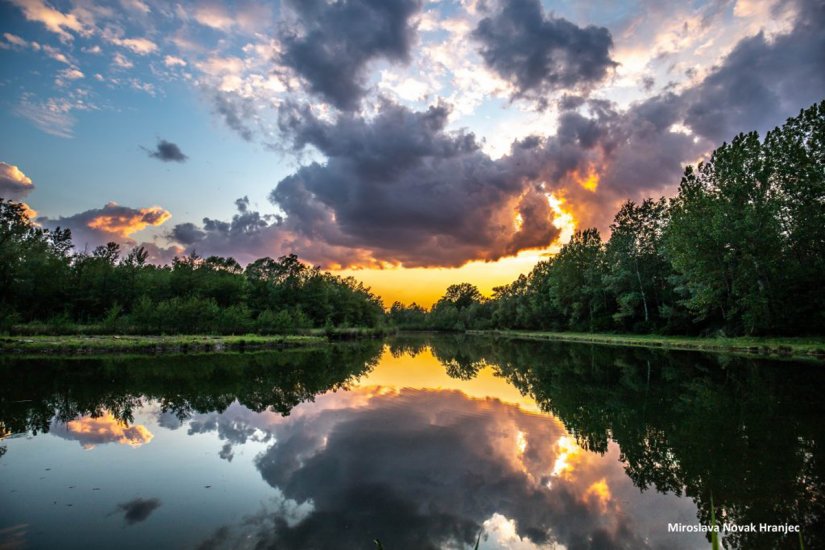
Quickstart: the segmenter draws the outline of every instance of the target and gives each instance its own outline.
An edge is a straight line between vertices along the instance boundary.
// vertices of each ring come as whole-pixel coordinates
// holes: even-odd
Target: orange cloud
[[[101,208],[87,210],[70,216],[53,218],[41,217],[36,220],[48,229],[54,229],[58,227],[71,230],[73,243],[78,250],[91,249],[97,246],[112,242],[127,246],[134,246],[137,242],[131,238],[133,234],[149,227],[160,226],[173,216],[170,212],[161,207],[157,206],[142,208],[135,208],[118,204],[114,202],[109,202]],[[159,258],[162,254],[154,254]],[[143,243],[150,245],[154,243]]]
[[[17,166],[0,161],[0,197],[15,200],[21,200],[31,192],[34,188],[32,180],[21,171]]]
[[[125,239],[132,234],[149,226],[159,226],[172,217],[169,211],[157,206],[147,208],[135,209],[121,207],[114,202],[110,202],[104,208],[99,215],[89,220],[86,225],[90,228],[100,230]]]
[[[109,412],[99,417],[84,417],[77,420],[69,421],[66,425],[68,438],[78,440],[85,449],[94,448],[96,444],[115,443],[136,448],[150,442],[154,436],[145,426],[137,424],[130,426],[117,420]]]
[[[30,219],[30,220],[34,220],[37,216],[38,212],[30,207],[29,205],[25,203],[21,203],[24,209],[24,215]]]

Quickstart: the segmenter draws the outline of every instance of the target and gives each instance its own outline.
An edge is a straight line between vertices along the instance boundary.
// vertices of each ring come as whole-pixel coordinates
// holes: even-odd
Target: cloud
[[[365,93],[366,68],[369,62],[376,59],[383,59],[393,62],[407,62],[415,37],[413,17],[421,8],[421,0],[350,0],[332,3],[316,1],[287,0],[284,4],[295,15],[296,23],[282,38],[283,44],[282,63],[290,67],[306,81],[310,90],[339,109],[350,111],[356,109]]]
[[[277,492],[281,506],[246,519],[239,527],[223,526],[203,547],[217,542],[226,547],[241,541],[256,547],[299,548],[359,548],[375,537],[389,547],[429,549],[472,545],[484,525],[487,546],[533,548],[555,543],[569,547],[641,548],[666,546],[660,518],[637,513],[624,502],[644,503],[662,496],[650,492],[642,496],[623,472],[615,445],[605,457],[576,450],[559,422],[550,417],[528,413],[494,399],[472,399],[459,392],[384,388],[363,388],[344,395],[332,394],[271,425],[276,443],[255,459],[262,476]],[[572,465],[562,474],[553,474],[559,459]],[[647,532],[655,533],[648,542],[641,537]],[[365,395],[355,400],[352,393]]]
[[[194,19],[200,24],[215,29],[225,31],[229,30],[234,24],[234,19],[224,6],[216,4],[201,3],[195,7],[193,14]]]
[[[137,424],[129,425],[117,419],[108,412],[98,417],[86,416],[63,424],[54,420],[51,429],[51,433],[65,439],[78,441],[86,449],[93,449],[97,444],[116,443],[136,448],[150,442],[154,436],[145,426]]]
[[[76,14],[70,13],[66,14],[52,7],[42,0],[11,0],[11,3],[15,5],[22,10],[25,18],[30,21],[41,23],[50,31],[58,35],[63,41],[71,41],[74,37],[72,32],[80,34],[87,34],[89,30],[81,21]]]
[[[146,55],[157,51],[158,47],[155,43],[148,39],[144,38],[126,38],[124,39],[115,37],[110,39],[112,43],[128,49],[139,55]]]
[[[64,86],[71,82],[75,80],[83,79],[85,77],[84,73],[75,67],[69,67],[58,72],[58,74],[55,80],[55,84],[58,86]]]
[[[71,229],[74,245],[81,249],[85,247],[93,247],[111,242],[132,246],[136,242],[130,238],[132,234],[150,226],[160,226],[172,217],[170,212],[158,206],[138,209],[120,205],[114,202],[109,202],[104,207],[97,209],[91,209],[71,216],[52,218],[44,217],[38,218],[38,222],[48,227],[58,227]]]
[[[250,101],[233,94],[220,92],[218,90],[213,97],[213,104],[216,113],[221,116],[228,127],[236,132],[240,137],[246,141],[251,141],[253,137],[253,131],[245,121],[253,117],[253,108]]]
[[[495,162],[481,151],[472,133],[445,131],[449,109],[441,104],[417,113],[387,102],[372,121],[346,114],[333,123],[321,121],[307,109],[283,110],[281,125],[292,136],[295,147],[313,146],[328,158],[324,164],[312,163],[281,181],[271,194],[271,199],[286,215],[285,226],[295,234],[334,246],[367,249],[375,262],[401,263],[407,266],[457,266],[473,259],[495,260],[527,248],[547,247],[557,235],[546,199],[537,182],[526,181],[509,157]],[[513,220],[520,214],[523,222],[519,228]]]
[[[152,10],[146,3],[141,0],[121,0],[120,3],[126,8],[137,13],[145,15],[150,13]]]
[[[175,225],[168,235],[169,238],[185,246],[194,244],[206,237],[206,233],[200,229],[194,224],[190,222]]]
[[[610,58],[610,50],[613,45],[611,34],[606,28],[591,26],[582,28],[562,18],[546,17],[539,0],[511,0],[500,4],[493,15],[481,20],[471,36],[480,43],[480,54],[488,66],[514,85],[517,91],[516,96],[538,100],[540,104],[546,105],[546,96],[556,90],[582,87],[587,88],[603,80],[616,63]]]
[[[268,431],[253,425],[256,416],[247,408],[234,403],[228,410],[221,413],[214,412],[194,416],[189,423],[188,434],[190,435],[217,431],[219,440],[226,441],[218,454],[220,458],[231,462],[234,457],[234,446],[243,445],[250,441],[261,443],[268,443],[272,438],[272,434]]]
[[[15,113],[29,120],[42,131],[56,137],[69,138],[74,137],[73,129],[77,119],[70,112],[80,106],[67,101],[55,98],[51,98],[44,102],[33,102],[30,96],[24,96],[15,109]]]
[[[184,255],[184,248],[175,244],[165,247],[159,246],[153,242],[140,242],[138,246],[143,247],[147,254],[147,262],[158,265],[163,265],[170,264],[175,257]],[[134,240],[128,243],[128,245],[135,245]]]
[[[134,67],[134,63],[125,56],[118,52],[113,55],[113,64],[117,67],[123,69],[129,69]]]
[[[494,161],[480,149],[472,133],[445,130],[449,109],[441,104],[419,112],[386,101],[373,119],[346,114],[333,121],[320,120],[309,108],[291,105],[281,109],[281,128],[297,151],[311,146],[327,159],[309,164],[280,181],[269,197],[281,214],[272,218],[248,207],[247,203],[238,204],[238,213],[229,221],[205,219],[202,228],[191,224],[176,226],[172,233],[178,243],[203,254],[232,255],[241,261],[293,252],[323,267],[399,265],[452,267],[474,260],[494,261],[526,249],[547,249],[560,234],[547,193],[564,199],[580,224],[605,229],[621,201],[665,192],[677,186],[683,163],[707,149],[708,143],[672,129],[684,107],[679,97],[668,94],[635,104],[624,112],[605,100],[567,99],[560,109],[557,134],[545,137],[533,136],[514,143],[509,154]]]
[[[2,34],[7,42],[13,46],[21,48],[25,48],[29,47],[29,43],[24,39],[16,35],[7,32]]]
[[[155,158],[164,162],[184,162],[188,159],[187,155],[183,154],[178,145],[160,138],[154,150],[145,149],[147,153],[150,157]]]
[[[282,230],[280,221],[270,216],[248,209],[248,203],[235,201],[239,211],[229,222],[205,217],[201,228],[191,223],[176,224],[167,235],[168,238],[185,247],[186,252],[196,251],[203,255],[212,255],[231,256],[243,263],[265,256],[279,256],[290,248],[285,243],[286,233]]]
[[[32,180],[27,176],[16,166],[4,162],[0,162],[0,197],[17,201],[23,200],[34,188]]]
[[[209,220],[198,243],[188,243],[200,250],[251,258],[292,252],[326,267],[401,264],[408,266],[456,266],[472,260],[495,260],[528,248],[546,248],[558,234],[544,194],[550,192],[563,199],[581,227],[594,226],[605,232],[617,207],[626,200],[674,193],[684,167],[740,131],[768,129],[816,98],[817,90],[825,89],[823,60],[812,53],[825,45],[818,21],[825,21],[821,8],[805,3],[793,30],[769,40],[760,35],[744,40],[696,85],[655,95],[622,108],[610,101],[569,95],[555,103],[557,126],[555,134],[530,136],[515,142],[509,154],[494,160],[482,153],[472,133],[446,131],[447,107],[435,106],[426,111],[413,111],[385,100],[372,118],[345,113],[334,119],[321,118],[308,108],[287,104],[281,108],[280,128],[296,150],[312,147],[326,159],[309,164],[280,181],[269,197],[283,216],[271,219],[256,211],[241,212],[230,221]],[[746,89],[733,83],[752,83]],[[583,180],[595,177],[589,186]],[[752,65],[765,70],[750,71]]]
[[[186,66],[187,64],[185,60],[179,57],[170,55],[166,55],[164,58],[164,63],[167,67],[182,66]]]
[[[156,498],[146,499],[140,498],[136,498],[127,502],[118,504],[118,511],[124,512],[124,519],[128,525],[133,525],[145,521],[155,510],[161,506],[161,501]]]
[[[742,40],[700,84],[684,92],[684,100],[687,106],[685,123],[697,133],[717,142],[730,139],[739,132],[757,130],[763,133],[796,114],[801,109],[821,100],[825,89],[825,57],[821,52],[825,51],[825,4],[817,0],[800,0],[797,4],[797,17],[791,31],[768,39],[763,32]]]
[[[409,266],[457,266],[472,260],[495,260],[527,248],[547,248],[558,235],[550,206],[540,184],[523,178],[519,169],[509,158],[495,162],[480,150],[472,133],[445,131],[449,109],[441,105],[417,113],[395,104],[386,104],[380,114],[371,120],[346,114],[333,123],[320,120],[307,109],[294,108],[282,111],[282,128],[291,136],[295,148],[313,147],[328,157],[324,164],[312,163],[280,181],[269,197],[285,216],[268,216],[249,208],[246,202],[237,203],[239,210],[230,222],[205,218],[200,235],[190,226],[175,228],[182,234],[179,242],[206,254],[230,254],[241,260],[262,256],[294,252],[308,261],[328,267],[360,265],[403,264]]]

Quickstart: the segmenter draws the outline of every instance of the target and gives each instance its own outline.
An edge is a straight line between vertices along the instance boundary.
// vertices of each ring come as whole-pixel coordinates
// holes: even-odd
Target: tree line
[[[0,332],[19,330],[43,330],[49,332],[75,332],[81,325],[94,332],[167,333],[277,333],[321,327],[376,327],[384,322],[383,303],[356,279],[337,276],[300,262],[295,255],[258,259],[243,268],[235,259],[213,256],[203,258],[194,253],[174,259],[171,265],[158,266],[147,263],[147,251],[139,246],[124,254],[116,242],[97,247],[90,253],[74,251],[69,230],[59,229],[52,231],[39,227],[28,218],[24,205],[0,199]]]
[[[507,285],[495,288],[492,298],[486,300],[472,284],[452,285],[431,310],[394,303],[389,312],[390,319],[401,327],[455,330],[495,328],[568,331],[743,335],[778,334],[825,334],[825,127],[825,101],[806,109],[761,140],[756,132],[742,134],[715,150],[707,161],[686,168],[676,197],[627,201],[616,214],[606,242],[594,227],[576,232],[556,255],[538,263],[531,272]]]
[[[408,329],[463,330],[489,328],[687,334],[825,334],[825,291],[822,284],[825,267],[825,101],[802,111],[761,140],[756,132],[742,134],[715,150],[707,161],[686,168],[676,197],[625,202],[616,214],[606,242],[594,227],[576,232],[556,255],[538,263],[530,273],[498,288],[488,300],[470,283],[453,284],[431,309],[395,302],[388,311],[370,289],[354,279],[336,276],[300,262],[295,255],[255,260],[244,269],[234,258],[183,256],[164,266],[148,265],[146,251],[140,246],[124,254],[115,242],[87,252],[74,252],[69,229],[48,231],[29,220],[24,205],[0,199],[0,333],[20,324],[47,324],[53,332],[82,323],[107,332],[174,333],[275,333],[322,327],[376,327],[385,323]]]

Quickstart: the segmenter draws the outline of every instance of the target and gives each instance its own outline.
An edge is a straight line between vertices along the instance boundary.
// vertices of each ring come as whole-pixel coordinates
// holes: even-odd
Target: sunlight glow
[[[527,447],[527,441],[525,435],[523,431],[518,431],[516,440],[516,444],[520,454],[524,454]]]
[[[584,494],[585,498],[587,499],[592,497],[597,499],[604,508],[610,500],[612,495],[606,481],[606,477],[590,485]]]
[[[514,256],[503,258],[493,262],[473,261],[456,268],[407,268],[391,266],[380,268],[368,268],[332,269],[337,275],[356,277],[383,299],[384,305],[388,307],[396,300],[406,304],[414,302],[424,307],[431,307],[450,285],[460,281],[469,281],[476,285],[484,296],[490,296],[494,287],[509,284],[521,274],[529,273],[536,263],[559,251],[562,244],[568,242],[576,230],[578,223],[563,196],[556,192],[545,193],[553,216],[552,225],[561,231],[558,236],[546,249],[523,250]],[[514,224],[518,224],[519,214],[514,212]]]
[[[600,181],[600,178],[596,170],[594,165],[590,164],[585,174],[581,174],[578,170],[573,171],[571,175],[574,181],[581,187],[591,192],[596,192]]]
[[[521,230],[524,222],[523,217],[520,213],[516,213],[516,214],[514,218],[514,228],[516,232],[522,231]]]
[[[572,213],[565,208],[565,201],[562,197],[558,197],[553,193],[546,193],[549,205],[554,214],[553,225],[561,231],[556,241],[557,247],[557,251],[560,245],[569,241],[576,229],[577,223]]]
[[[583,452],[572,437],[564,435],[557,441],[556,446],[559,452],[550,475],[552,477],[566,477],[573,471],[573,462],[575,458]]]

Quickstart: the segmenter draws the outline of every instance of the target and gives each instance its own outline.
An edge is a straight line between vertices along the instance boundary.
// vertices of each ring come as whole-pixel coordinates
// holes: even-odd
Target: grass
[[[803,357],[825,361],[825,338],[806,338],[738,337],[732,338],[618,334],[562,332],[545,332],[494,330],[492,331],[467,331],[472,334],[491,335],[516,339],[545,340],[654,348],[726,352],[749,355],[780,357]]]
[[[249,334],[221,336],[196,335],[143,336],[129,335],[108,335],[86,336],[81,335],[61,336],[12,336],[0,337],[0,352],[7,353],[12,352],[28,354],[98,354],[121,353],[219,352],[227,350],[279,348],[316,345],[326,343],[328,339],[322,336],[294,335],[281,335],[267,336]]]

